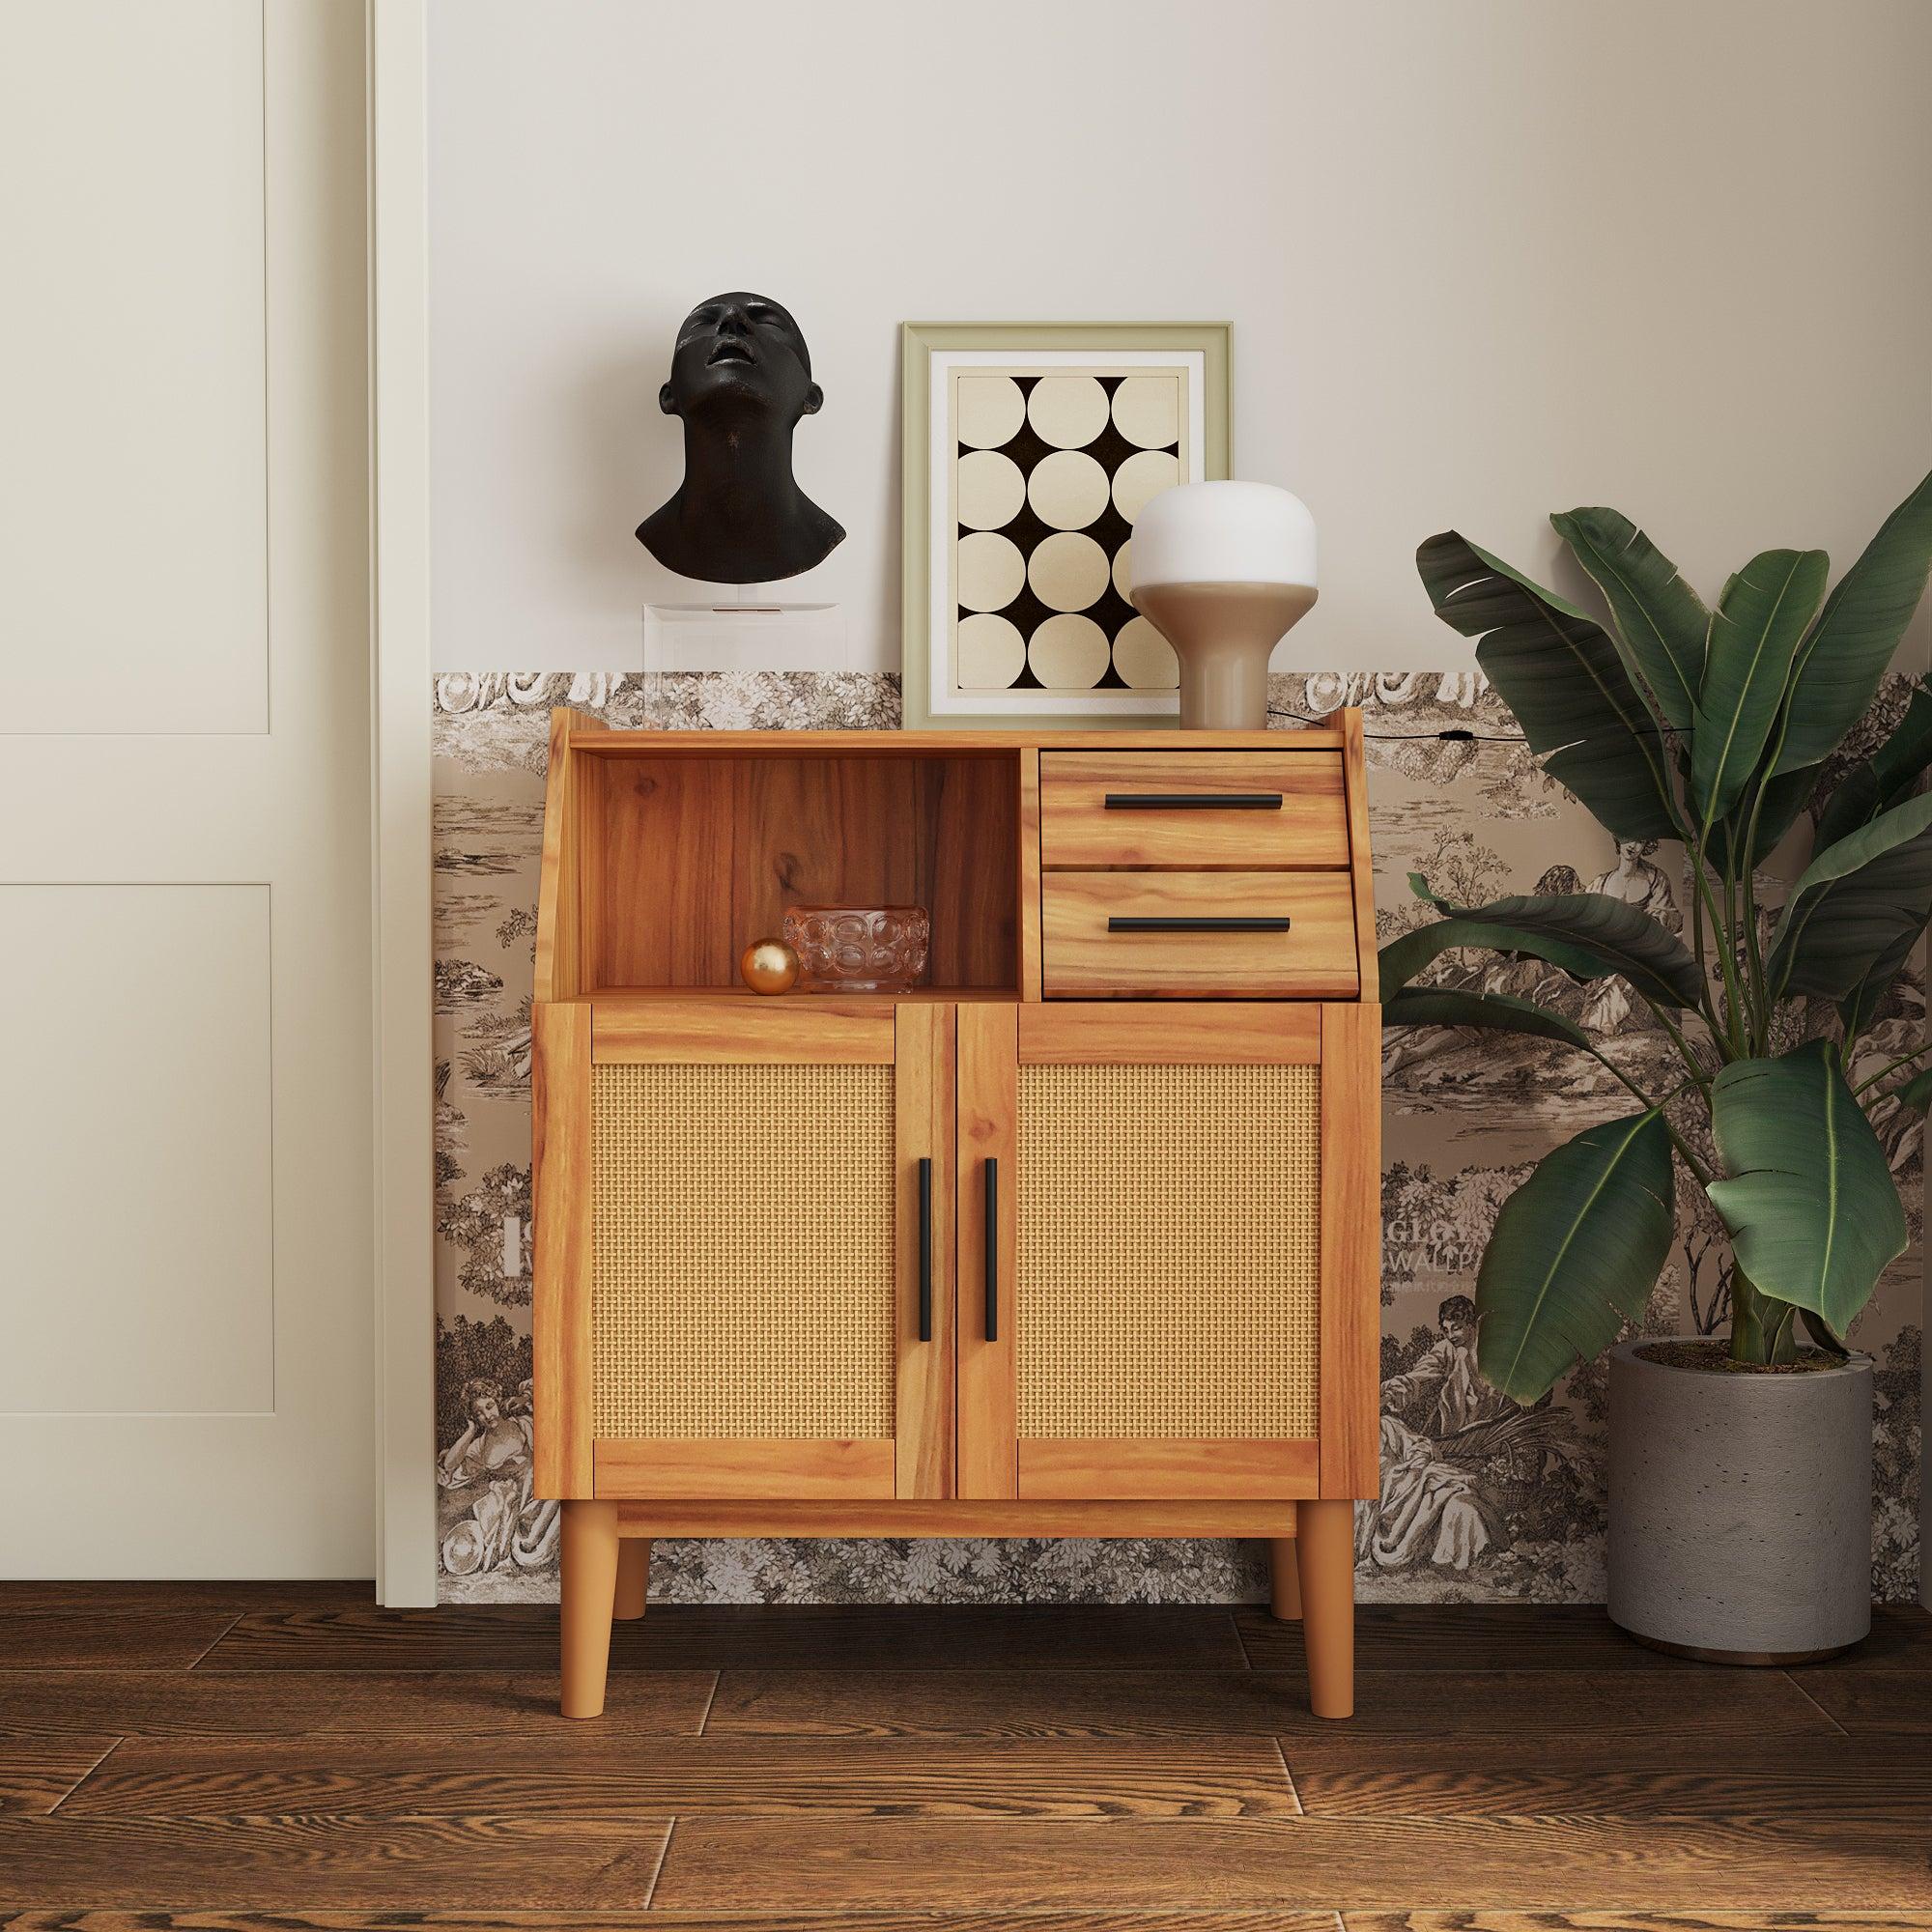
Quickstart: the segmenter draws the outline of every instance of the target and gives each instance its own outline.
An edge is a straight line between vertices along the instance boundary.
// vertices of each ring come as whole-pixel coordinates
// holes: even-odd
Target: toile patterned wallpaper
[[[888,674],[444,674],[435,684],[435,914],[438,1459],[440,1597],[461,1602],[546,1599],[556,1594],[556,1509],[530,1496],[529,1006],[548,707],[567,701],[619,725],[686,728],[895,727],[898,680]],[[1552,1042],[1416,1029],[1392,1033],[1386,1042],[1381,1498],[1357,1512],[1358,1590],[1365,1601],[1602,1601],[1605,1372],[1582,1368],[1537,1409],[1518,1410],[1475,1374],[1468,1296],[1498,1203],[1543,1151],[1619,1106],[1623,1092],[1602,1066]],[[1380,937],[1425,917],[1406,886],[1412,869],[1458,900],[1526,891],[1600,891],[1631,898],[1674,923],[1684,893],[1665,853],[1613,844],[1586,813],[1540,773],[1480,675],[1277,675],[1271,704],[1283,727],[1354,702],[1365,708]],[[1244,1601],[1266,1595],[1260,1547],[1227,1542],[938,1541],[807,1542],[659,1542],[651,1594],[675,1601]],[[1896,1603],[1917,1598],[1922,1169],[1921,1123],[1900,1113],[1878,1122],[1909,1205],[1915,1243],[1889,1272],[1852,1336],[1877,1362],[1873,1595]],[[1444,965],[1447,980],[1532,996],[1589,1022],[1634,1078],[1669,1050],[1613,987],[1583,988],[1539,964]],[[1645,1320],[1648,1332],[1721,1331],[1726,1316],[1723,1250],[1715,1226],[1692,1222],[1672,1254]],[[1914,965],[1860,1053],[1874,1066],[1918,1040],[1925,1017],[1923,968]],[[1878,709],[1885,724],[1904,706],[1901,680]]]

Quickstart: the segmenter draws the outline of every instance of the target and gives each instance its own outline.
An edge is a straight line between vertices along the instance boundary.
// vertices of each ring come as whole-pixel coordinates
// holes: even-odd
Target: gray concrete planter
[[[1770,1663],[1797,1662],[1851,1648],[1869,1631],[1873,1363],[1856,1352],[1844,1365],[1800,1374],[1735,1374],[1702,1371],[1643,1359],[1644,1341],[1616,1346],[1609,1357],[1609,1614],[1616,1624],[1649,1643],[1720,1662]]]

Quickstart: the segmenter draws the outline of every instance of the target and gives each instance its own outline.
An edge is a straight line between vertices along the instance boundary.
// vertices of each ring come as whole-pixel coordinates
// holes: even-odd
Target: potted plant
[[[1678,1172],[1708,1198],[1731,1242],[1730,1340],[1625,1341],[1610,1360],[1610,1616],[1646,1641],[1732,1661],[1789,1661],[1849,1647],[1869,1630],[1871,1363],[1844,1340],[1886,1266],[1907,1245],[1906,1214],[1866,1109],[1889,1099],[1925,1111],[1932,1071],[1910,1072],[1932,1044],[1848,1079],[1857,1044],[1932,916],[1932,795],[1918,790],[1932,760],[1932,685],[1914,690],[1902,722],[1868,757],[1833,758],[1867,712],[1932,570],[1932,475],[1890,517],[1830,594],[1825,552],[1765,551],[1730,579],[1713,611],[1636,526],[1611,509],[1582,508],[1550,520],[1606,604],[1604,623],[1451,530],[1422,544],[1417,567],[1438,616],[1477,643],[1476,658],[1544,765],[1619,841],[1676,840],[1687,855],[1689,942],[1630,901],[1587,892],[1453,905],[1413,873],[1410,886],[1439,915],[1381,950],[1385,1023],[1502,1029],[1550,1038],[1596,1057],[1632,1094],[1634,1108],[1579,1133],[1542,1160],[1500,1209],[1478,1274],[1479,1364],[1492,1384],[1526,1405],[1640,1321],[1676,1229]],[[1640,1084],[1574,1019],[1508,993],[1416,982],[1445,952],[1465,948],[1534,959],[1584,982],[1620,979],[1668,1044],[1668,1083]],[[1761,905],[1759,867],[1810,805],[1816,819],[1810,857],[1775,916]]]

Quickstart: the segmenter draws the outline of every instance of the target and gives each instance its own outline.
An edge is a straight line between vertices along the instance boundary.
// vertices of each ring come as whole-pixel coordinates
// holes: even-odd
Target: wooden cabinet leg
[[[603,1713],[618,1564],[617,1508],[614,1502],[581,1500],[563,1502],[561,1539],[561,1708],[564,1718],[592,1719]]]
[[[1303,1617],[1296,1544],[1293,1538],[1280,1538],[1269,1541],[1271,1583],[1270,1609],[1274,1619],[1298,1623]]]
[[[1354,1583],[1353,1503],[1346,1498],[1297,1502],[1297,1536],[1304,1633],[1312,1712],[1321,1719],[1345,1719],[1353,1715],[1353,1653]]]
[[[618,1620],[637,1620],[645,1614],[652,1543],[650,1539],[623,1538],[619,1544],[616,1574],[614,1618]]]

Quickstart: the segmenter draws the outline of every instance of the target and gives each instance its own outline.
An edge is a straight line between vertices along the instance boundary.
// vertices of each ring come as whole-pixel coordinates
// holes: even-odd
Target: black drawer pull
[[[998,1340],[999,1224],[998,1194],[998,1163],[996,1157],[987,1157],[984,1162],[984,1220],[983,1242],[984,1278],[984,1340],[990,1343]]]
[[[919,1224],[919,1339],[923,1342],[931,1342],[933,1331],[932,1266],[932,1160],[923,1156],[918,1164]]]
[[[1289,917],[1109,917],[1109,932],[1278,932],[1292,929]]]
[[[1106,810],[1280,810],[1285,802],[1280,793],[1236,793],[1150,794],[1109,793],[1103,798]]]

